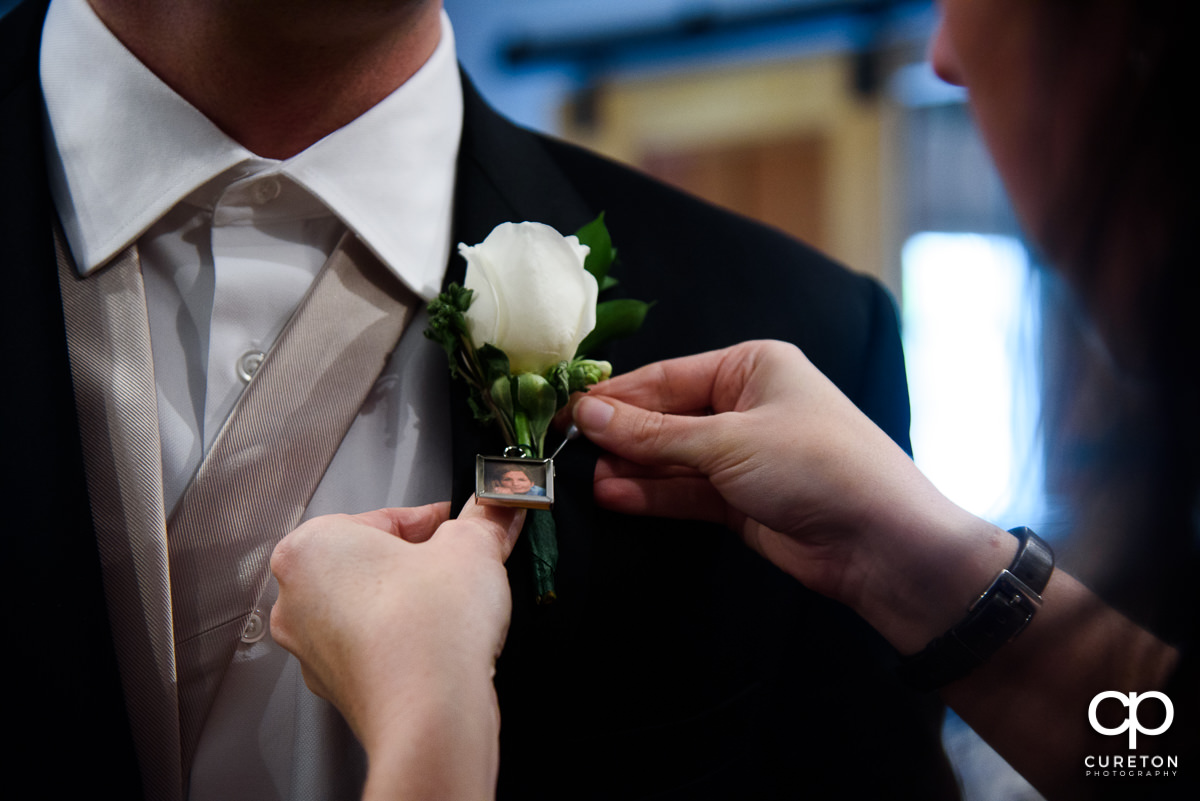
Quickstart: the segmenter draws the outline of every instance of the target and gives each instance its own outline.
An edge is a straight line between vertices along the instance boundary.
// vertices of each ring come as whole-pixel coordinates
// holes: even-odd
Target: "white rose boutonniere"
[[[474,344],[492,344],[508,356],[512,373],[542,373],[560,363],[573,359],[583,338],[595,328],[598,281],[584,267],[590,248],[573,236],[563,236],[554,229],[538,222],[502,223],[478,246],[459,245],[459,251],[468,264],[464,287],[472,293],[472,302],[465,314],[469,334]]]
[[[425,335],[441,344],[449,359],[451,374],[467,381],[473,413],[480,422],[498,424],[508,449],[504,456],[543,460],[545,435],[556,412],[567,404],[570,395],[610,376],[610,364],[585,358],[587,352],[611,338],[632,333],[640,327],[650,304],[626,299],[597,302],[598,295],[617,282],[607,274],[616,256],[602,215],[572,235],[564,236],[550,226],[534,222],[506,223],[497,226],[481,244],[458,246],[468,265],[463,287],[453,283],[429,305],[430,323]],[[527,497],[529,507],[540,509],[527,516],[526,533],[533,549],[539,602],[555,598],[553,577],[557,561],[557,542],[551,513],[552,494],[541,504]]]

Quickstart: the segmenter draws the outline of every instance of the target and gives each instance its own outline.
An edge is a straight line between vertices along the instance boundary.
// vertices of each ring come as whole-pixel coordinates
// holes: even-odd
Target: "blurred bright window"
[[[966,233],[919,232],[906,241],[902,255],[904,345],[913,411],[912,438],[916,463],[943,493],[967,510],[1003,525],[1034,524],[1042,509],[1042,463],[1039,435],[1038,280],[1023,244],[1013,236]]]

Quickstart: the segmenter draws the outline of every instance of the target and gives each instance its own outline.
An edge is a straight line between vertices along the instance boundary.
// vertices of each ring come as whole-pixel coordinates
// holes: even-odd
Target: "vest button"
[[[263,639],[267,632],[267,623],[265,615],[262,610],[256,609],[251,614],[244,628],[241,638],[241,642],[246,643],[254,643]]]

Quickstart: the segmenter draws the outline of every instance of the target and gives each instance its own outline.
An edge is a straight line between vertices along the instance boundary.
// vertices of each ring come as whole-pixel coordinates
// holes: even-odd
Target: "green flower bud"
[[[518,415],[524,414],[528,425],[529,441],[520,443],[530,446],[535,454],[541,456],[545,435],[558,408],[557,394],[553,386],[542,376],[531,373],[522,373],[514,378],[515,392],[514,407]]]
[[[547,425],[557,411],[557,394],[551,384],[542,376],[532,373],[521,373],[515,377],[516,391],[515,405],[520,407],[529,417],[531,422],[545,418]]]
[[[609,362],[586,359],[578,359],[571,362],[567,370],[567,374],[570,392],[583,391],[589,386],[609,378],[612,373],[612,367]]]
[[[584,379],[588,385],[594,384],[608,379],[612,374],[612,367],[611,362],[586,359],[587,360],[580,360],[579,364],[583,371]]]

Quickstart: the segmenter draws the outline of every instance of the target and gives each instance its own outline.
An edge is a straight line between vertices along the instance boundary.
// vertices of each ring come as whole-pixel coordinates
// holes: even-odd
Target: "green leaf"
[[[467,400],[470,409],[476,422],[480,424],[486,424],[492,421],[496,417],[493,413],[478,397],[476,392],[472,391]]]
[[[577,359],[612,339],[633,334],[640,328],[648,311],[654,304],[632,299],[618,299],[597,303],[597,324],[578,347],[576,354]]]
[[[588,246],[590,250],[584,265],[585,269],[595,277],[600,291],[603,291],[616,284],[616,280],[608,276],[609,270],[616,257],[616,251],[613,246],[611,238],[604,221],[604,211],[597,218],[580,228],[575,235],[582,244]]]
[[[510,373],[510,365],[508,357],[503,351],[491,344],[485,344],[476,350],[476,357],[482,371],[482,381],[485,386],[489,385],[501,377],[507,377]]]

